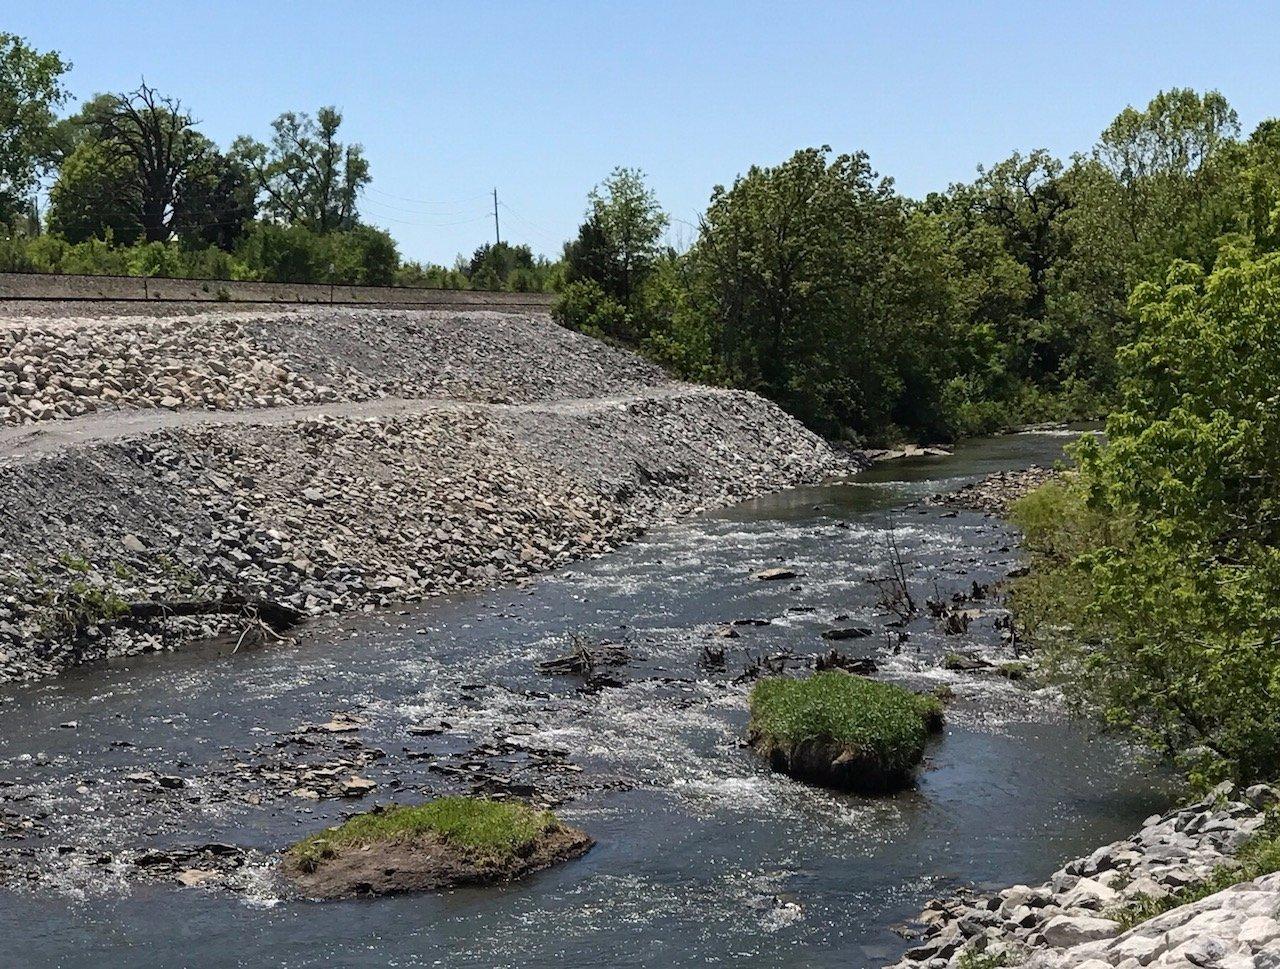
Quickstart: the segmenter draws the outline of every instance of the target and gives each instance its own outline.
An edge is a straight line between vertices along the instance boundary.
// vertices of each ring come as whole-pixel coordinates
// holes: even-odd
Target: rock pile
[[[665,381],[659,369],[626,353],[570,333],[543,316],[333,308],[268,314],[203,313],[170,317],[127,317],[43,319],[0,317],[0,427],[74,417],[117,408],[228,410],[392,397],[518,402],[624,393]]]
[[[996,472],[954,491],[933,496],[930,500],[931,504],[963,508],[1006,517],[1010,508],[1017,500],[1058,475],[1057,471],[1033,465],[1025,469]]]
[[[517,399],[525,404],[441,401],[375,417],[320,414],[283,420],[183,421],[148,433],[75,443],[30,457],[0,452],[0,681],[41,675],[92,658],[171,648],[194,636],[245,630],[245,615],[154,616],[143,622],[121,622],[120,607],[148,601],[268,601],[312,616],[508,581],[614,548],[657,522],[823,477],[841,466],[823,442],[757,396],[671,383],[639,359],[535,319],[519,325],[530,344],[512,347],[512,334],[480,313],[470,334],[458,319],[406,312],[327,311],[303,337],[306,321],[295,315],[269,324],[216,318],[191,327],[291,328],[299,343],[338,340],[326,330],[350,323],[367,352],[329,358],[369,375],[389,363],[374,336],[384,324],[396,339],[413,327],[431,350],[405,364],[405,379],[427,371],[418,388]],[[619,392],[646,379],[656,381],[625,396]],[[341,374],[324,386],[347,387]]]
[[[1159,899],[1204,880],[1265,825],[1265,811],[1280,802],[1280,791],[1261,784],[1238,795],[1228,782],[1204,800],[1149,819],[1137,834],[1068,863],[1041,886],[1015,886],[985,897],[933,901],[921,916],[923,940],[909,951],[894,969],[955,969],[979,952],[994,960],[1004,953],[1004,965],[1043,969],[1097,969],[1146,966],[1280,967],[1280,876],[1269,876],[1172,911],[1123,933],[1113,915],[1127,904],[1145,898]],[[1270,954],[1255,962],[1254,955],[1265,948]]]

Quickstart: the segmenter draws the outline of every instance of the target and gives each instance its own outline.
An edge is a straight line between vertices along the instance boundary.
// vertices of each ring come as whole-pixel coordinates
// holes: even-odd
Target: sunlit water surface
[[[890,928],[914,915],[928,898],[966,884],[987,887],[1044,878],[1065,859],[1127,833],[1168,796],[1162,782],[1125,749],[1090,736],[1061,718],[1047,698],[999,678],[945,673],[936,659],[964,643],[919,620],[895,656],[882,634],[887,618],[866,578],[884,571],[886,530],[895,529],[919,600],[1002,577],[1019,562],[1013,533],[996,519],[915,504],[989,471],[1054,461],[1065,438],[1035,433],[970,443],[953,456],[882,465],[850,484],[797,489],[656,532],[625,550],[530,583],[321,626],[295,644],[232,655],[182,654],[138,659],[0,695],[0,773],[51,813],[58,830],[50,839],[116,846],[226,841],[272,850],[352,809],[349,802],[192,803],[176,809],[126,807],[118,778],[146,766],[191,777],[198,796],[201,769],[304,722],[351,710],[370,719],[361,736],[388,753],[368,774],[381,782],[378,801],[449,790],[449,780],[401,757],[406,749],[508,738],[567,750],[583,777],[582,791],[558,810],[599,840],[587,857],[507,887],[322,905],[279,899],[267,877],[251,896],[167,887],[123,887],[107,873],[60,872],[47,890],[0,893],[0,965],[86,967],[255,966],[876,966],[895,959],[908,944]],[[875,637],[840,644],[849,652],[878,656],[882,675],[921,689],[949,682],[957,691],[945,736],[932,744],[914,791],[873,799],[829,793],[771,774],[743,744],[748,685],[731,682],[749,657],[792,647],[800,656],[818,651],[836,616],[877,630]],[[535,672],[534,663],[563,652],[573,634],[627,644],[639,658],[618,687],[586,693]],[[435,718],[452,724],[450,735],[430,741],[407,735],[407,725]],[[704,642],[727,646],[727,673],[708,672],[698,665]],[[730,640],[708,639],[718,624],[742,618],[770,619]],[[800,574],[794,582],[754,582],[751,573],[782,562]],[[989,619],[976,622],[969,637],[992,639]]]

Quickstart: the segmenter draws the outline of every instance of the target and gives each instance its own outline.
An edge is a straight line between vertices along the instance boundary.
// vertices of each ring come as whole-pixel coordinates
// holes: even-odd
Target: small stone
[[[758,580],[765,581],[774,581],[790,579],[796,577],[797,573],[790,569],[783,567],[775,567],[766,569],[756,573],[754,577]]]

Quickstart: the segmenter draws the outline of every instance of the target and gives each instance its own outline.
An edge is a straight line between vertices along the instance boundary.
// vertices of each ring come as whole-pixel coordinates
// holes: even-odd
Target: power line
[[[451,200],[439,200],[417,199],[410,197],[402,196],[382,191],[371,186],[365,186],[364,191],[369,192],[402,202],[423,205],[461,205],[489,197],[489,192]]]

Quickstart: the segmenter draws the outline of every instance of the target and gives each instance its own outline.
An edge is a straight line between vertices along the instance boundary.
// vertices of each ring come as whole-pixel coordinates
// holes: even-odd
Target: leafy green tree
[[[47,157],[55,110],[67,97],[60,78],[71,68],[56,52],[38,52],[16,35],[0,32],[0,223],[10,223],[30,210],[32,197],[43,160]]]
[[[1280,253],[1254,258],[1228,248],[1210,276],[1194,263],[1175,262],[1163,282],[1141,284],[1131,301],[1141,337],[1121,353],[1122,403],[1108,421],[1106,444],[1087,441],[1080,446],[1079,500],[1035,517],[1040,545],[1067,550],[1049,561],[1049,580],[1023,602],[1075,697],[1113,724],[1174,755],[1196,782],[1210,783],[1226,775],[1243,782],[1274,778],[1280,770],[1280,406]]]
[[[193,180],[199,178],[209,167],[214,150],[212,143],[195,130],[195,121],[178,100],[163,96],[144,82],[135,91],[108,97],[91,118],[91,133],[109,167],[123,176],[126,190],[117,201],[130,211],[141,228],[142,237],[148,242],[164,242],[174,236],[183,218],[184,194]]]
[[[129,168],[125,159],[110,154],[97,138],[82,139],[62,161],[57,180],[50,189],[48,229],[74,244],[90,239],[109,239],[120,245],[130,245],[142,238],[142,227],[138,220],[136,207],[129,204],[131,185]]]
[[[619,167],[601,184],[589,193],[587,216],[576,239],[564,247],[569,282],[590,280],[615,302],[630,310],[638,293],[653,270],[661,251],[660,238],[670,221],[638,169]]]
[[[1259,252],[1275,251],[1280,248],[1280,119],[1268,119],[1259,124],[1240,150],[1236,176],[1234,208],[1239,214],[1239,230],[1248,237]]]
[[[713,329],[712,347],[735,382],[770,396],[816,427],[831,433],[876,433],[887,429],[908,399],[907,385],[916,382],[923,359],[938,347],[936,292],[920,288],[924,276],[910,265],[921,241],[909,234],[907,209],[888,181],[877,178],[864,154],[831,156],[829,147],[799,151],[783,164],[770,168],[753,167],[729,188],[715,188],[691,256],[695,304]],[[927,411],[929,400],[915,402]]]
[[[241,238],[255,215],[256,186],[242,160],[223,154],[197,130],[179,102],[163,97],[145,84],[130,95],[100,95],[86,104],[76,115],[61,122],[54,132],[53,151],[61,160],[58,178],[50,191],[49,228],[73,242],[108,237],[128,246],[136,241],[163,242],[178,238],[191,245],[214,244],[228,251]]]
[[[335,107],[321,107],[314,118],[306,113],[285,112],[273,122],[274,135],[269,146],[247,137],[239,138],[232,149],[252,170],[265,197],[264,210],[275,220],[321,233],[354,228],[358,223],[357,201],[360,191],[370,181],[369,166],[361,145],[344,143],[338,139],[343,117]]]

